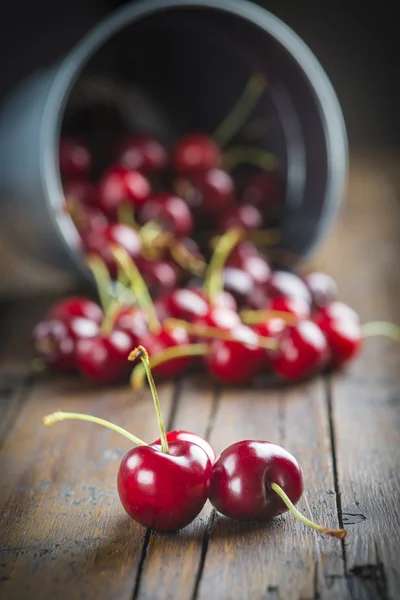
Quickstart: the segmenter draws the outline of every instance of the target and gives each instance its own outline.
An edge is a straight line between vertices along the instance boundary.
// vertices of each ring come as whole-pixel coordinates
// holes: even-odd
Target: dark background
[[[264,0],[258,2],[284,21],[298,33],[314,52],[325,69],[335,88],[344,111],[351,148],[387,147],[400,145],[400,120],[399,116],[400,96],[398,81],[400,73],[398,43],[398,23],[394,9],[395,4],[384,2],[368,6],[364,3],[352,1],[336,2],[329,0]],[[50,65],[71,48],[90,27],[109,12],[125,2],[121,0],[69,0],[65,3],[52,0],[14,0],[0,5],[0,58],[1,64],[0,97],[22,77],[39,68]]]

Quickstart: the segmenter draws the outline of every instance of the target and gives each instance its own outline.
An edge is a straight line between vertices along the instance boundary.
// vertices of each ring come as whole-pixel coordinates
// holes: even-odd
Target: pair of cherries
[[[314,523],[302,515],[295,507],[302,495],[304,488],[303,472],[297,460],[282,447],[266,441],[244,440],[230,446],[217,458],[213,449],[206,440],[194,433],[182,430],[165,432],[156,388],[152,375],[148,355],[144,347],[140,346],[130,354],[130,360],[141,359],[146,371],[154,402],[161,437],[149,445],[120,427],[96,417],[79,413],[65,413],[58,411],[43,418],[45,426],[67,419],[77,419],[97,423],[120,433],[137,445],[123,457],[118,471],[117,486],[121,503],[129,516],[146,527],[163,532],[176,531],[189,525],[200,512],[208,499],[219,512],[231,518],[249,520],[268,520],[289,510],[305,524],[326,534],[341,538],[346,535],[345,529],[332,530]]]

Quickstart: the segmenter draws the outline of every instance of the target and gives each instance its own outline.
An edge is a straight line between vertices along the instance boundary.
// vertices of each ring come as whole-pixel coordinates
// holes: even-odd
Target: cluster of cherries
[[[147,444],[122,428],[97,417],[79,413],[67,413],[59,411],[46,416],[43,420],[46,426],[67,419],[77,419],[97,423],[120,433],[137,445],[123,457],[118,471],[117,486],[121,503],[130,517],[146,527],[162,532],[176,531],[189,525],[198,515],[208,499],[219,512],[234,519],[263,521],[268,520],[289,510],[305,524],[323,533],[342,539],[347,535],[344,529],[330,529],[317,524],[308,519],[295,508],[303,493],[304,487],[303,472],[297,460],[285,449],[268,441],[245,440],[232,444],[217,457],[213,449],[207,441],[195,433],[181,430],[165,432],[157,391],[153,378],[146,349],[140,345],[130,355],[130,360],[141,359],[151,388],[161,437],[151,444]]]

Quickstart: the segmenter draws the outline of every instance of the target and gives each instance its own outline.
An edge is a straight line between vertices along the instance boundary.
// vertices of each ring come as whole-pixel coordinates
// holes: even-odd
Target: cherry
[[[85,177],[91,169],[92,163],[92,157],[87,147],[81,142],[70,137],[65,136],[60,140],[59,149],[59,159],[60,171],[63,178],[70,179],[77,179]]]
[[[152,135],[144,134],[133,134],[126,138],[121,145],[118,151],[117,158],[117,164],[126,169],[133,170],[138,170],[145,173],[161,171],[167,166],[168,160],[168,154],[166,149],[160,141]]]
[[[96,322],[100,325],[104,316],[103,311],[97,303],[85,297],[79,296],[71,296],[66,298],[65,298],[58,301],[52,306],[47,316],[52,319],[63,319],[68,320],[74,317],[82,317]]]
[[[116,245],[122,247],[129,255],[133,260],[137,260],[141,251],[141,240],[139,235],[136,230],[128,225],[117,223],[112,223],[103,229],[91,231],[83,237],[83,242],[85,250],[87,254],[96,254],[104,261],[109,271],[111,276],[115,276],[117,272],[116,264],[112,252],[112,248]]]
[[[359,354],[362,346],[362,332],[358,315],[351,307],[339,301],[335,301],[327,304],[318,311],[314,317],[315,322],[320,328],[326,336],[328,342],[330,353],[330,365],[334,367],[338,367],[351,360]]]
[[[115,323],[114,324],[115,328],[128,334],[131,340],[131,347],[138,345],[142,337],[149,333],[148,325],[146,316],[142,310],[136,307],[127,306],[120,309],[115,319]]]
[[[93,183],[85,179],[79,179],[77,180],[68,180],[63,183],[63,189],[64,195],[67,200],[70,199],[81,203],[87,205],[95,205],[97,201],[96,194],[96,189]]]
[[[168,328],[161,327],[160,330],[144,335],[141,340],[141,344],[146,348],[150,358],[156,357],[164,353],[166,349],[188,345],[190,341],[189,335],[182,327]],[[171,378],[183,373],[189,364],[189,360],[188,356],[179,356],[181,357],[163,362],[157,366],[154,366],[153,371],[154,375],[160,378]]]
[[[141,172],[132,170],[124,169],[120,167],[113,166],[106,171],[101,178],[98,184],[98,202],[99,206],[109,218],[116,218],[118,214],[118,209],[125,204],[135,209],[143,205],[149,197],[151,192],[151,187],[149,181]]]
[[[279,353],[279,347],[280,341],[285,334],[287,325],[284,320],[278,317],[272,317],[274,318],[269,318],[257,324],[252,326],[252,328],[256,333],[258,335],[264,338],[272,339],[277,341],[277,347],[274,349],[272,348],[268,350],[268,357],[274,356]]]
[[[139,263],[140,269],[147,284],[151,290],[155,293],[161,290],[165,291],[174,289],[178,284],[180,273],[178,266],[173,261],[169,260],[155,259],[157,260],[148,260],[142,257],[141,256]]]
[[[172,157],[172,161],[174,168],[178,173],[186,175],[196,173],[200,171],[206,171],[220,166],[222,159],[220,148],[209,136],[199,133],[191,133],[180,138],[174,149]]]
[[[206,301],[210,307],[225,308],[231,311],[237,311],[237,303],[233,295],[226,291],[222,291],[218,292],[210,299],[206,291],[202,288],[190,287],[186,289],[192,291]]]
[[[312,272],[303,277],[303,280],[307,286],[311,294],[314,306],[317,307],[321,307],[336,300],[338,291],[336,283],[333,278],[326,274],[321,272]]]
[[[184,441],[193,443],[201,447],[206,453],[210,460],[213,465],[216,459],[216,455],[214,450],[210,444],[203,438],[197,434],[190,432],[186,430],[174,430],[166,433],[166,437],[168,444],[179,441]],[[160,438],[153,443],[158,445],[162,443]]]
[[[97,335],[99,330],[99,326],[94,320],[78,317],[69,316],[65,317],[49,317],[36,325],[33,332],[33,338],[35,350],[38,357],[43,358],[47,366],[57,371],[69,372],[75,370],[76,366],[76,348],[78,340],[84,339],[88,339]]]
[[[241,198],[242,203],[248,205],[252,205],[258,208],[262,214],[264,222],[267,225],[275,223],[282,213],[283,207],[283,183],[277,173],[258,172],[251,177],[246,183],[242,191]]]
[[[128,370],[128,356],[132,348],[132,339],[126,332],[115,329],[110,332],[102,333],[91,338],[78,340],[75,352],[76,365],[79,370],[87,379],[97,383],[113,383],[118,381]]]
[[[241,228],[245,230],[256,230],[261,228],[263,223],[263,218],[259,209],[251,204],[242,204],[231,208],[221,214],[218,220],[218,227],[219,231],[224,232],[234,228]]]
[[[200,327],[204,326],[217,328],[221,330],[231,331],[232,330],[241,323],[238,313],[225,307],[213,306],[204,315],[196,317],[193,322],[196,326]]]
[[[272,298],[276,296],[281,296],[301,298],[311,305],[311,295],[305,283],[295,274],[287,271],[275,270],[271,275],[266,287],[267,294]]]
[[[165,302],[167,313],[170,316],[177,319],[182,319],[190,322],[197,318],[205,317],[209,310],[209,306],[206,300],[202,296],[191,289],[183,289],[185,288],[175,290],[165,297]]]
[[[143,206],[140,210],[138,218],[141,223],[146,223],[153,220],[160,223],[163,229],[170,232],[175,236],[180,238],[188,236],[192,233],[193,227],[193,220],[192,215],[185,201],[179,197],[175,195],[164,193],[159,193],[151,197]]]
[[[230,175],[222,169],[213,168],[207,171],[202,171],[193,175],[185,181],[183,186],[180,182],[178,192],[190,207],[204,215],[213,216],[223,212],[230,206],[233,201],[234,191],[234,183]]]
[[[307,319],[310,317],[310,305],[304,298],[300,296],[296,297],[276,296],[270,300],[266,306],[267,310],[286,313],[294,315],[298,320]]]
[[[224,268],[222,272],[224,289],[230,293],[240,305],[245,304],[247,299],[251,296],[254,289],[254,283],[252,278],[248,273],[241,269],[228,266]]]
[[[285,330],[280,338],[279,351],[270,353],[269,358],[275,372],[285,379],[290,380],[296,380],[305,378],[317,372],[326,366],[329,354],[327,341],[319,326],[309,320],[302,320],[292,327],[287,326]]]
[[[205,361],[210,373],[219,380],[227,384],[243,384],[248,382],[261,372],[265,359],[265,350],[258,345],[258,337],[256,333],[244,325],[238,325],[230,332],[235,341],[220,339],[213,340],[210,347],[210,353],[206,356]]]
[[[295,507],[304,492],[304,480],[302,468],[294,456],[282,447],[268,441],[252,440],[244,440],[232,444],[222,452],[214,465],[209,499],[212,504],[220,513],[235,519],[264,521],[269,520],[289,510],[300,520],[305,524],[325,534],[343,539],[346,535],[346,531],[342,529],[332,530],[312,522],[297,511]]]
[[[208,497],[212,473],[212,465],[205,451],[195,443],[178,440],[168,444],[168,453],[163,453],[160,445],[152,444],[151,446],[134,448],[127,453],[122,460],[118,474],[118,490],[121,502],[129,516],[146,527],[165,532],[175,531],[183,528],[193,521],[203,507]]]

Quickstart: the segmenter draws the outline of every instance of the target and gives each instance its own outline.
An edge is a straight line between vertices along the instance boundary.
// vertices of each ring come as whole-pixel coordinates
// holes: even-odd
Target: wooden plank
[[[107,599],[111,597],[130,600],[140,559],[146,530],[129,519],[120,504],[116,488],[116,476],[120,460],[129,447],[129,442],[119,435],[93,424],[67,421],[45,429],[41,420],[44,414],[59,409],[92,413],[121,424],[149,441],[157,438],[157,425],[148,389],[135,397],[127,387],[94,390],[75,379],[63,380],[58,379],[34,387],[3,447],[0,457],[1,480],[0,503],[1,556],[0,561],[0,596],[10,600],[26,597]],[[172,407],[173,387],[168,384],[160,386],[160,398],[164,414],[168,417]]]
[[[242,523],[217,515],[214,520],[197,597],[201,600],[212,597],[216,600],[282,598],[289,600],[315,597],[324,586],[343,574],[343,567],[341,543],[337,540],[320,536],[294,519],[290,514],[266,524]],[[325,390],[322,379],[292,389],[251,391],[235,390],[225,391],[220,400],[211,438],[218,451],[240,439],[266,439],[283,445],[298,458],[304,469],[307,490],[299,506],[307,515],[310,507],[315,520],[337,527],[337,517],[331,456],[329,425],[327,416]],[[346,591],[343,587],[341,597],[346,598]]]
[[[143,600],[186,600],[191,597],[191,591],[194,587],[203,549],[203,536],[211,508],[208,501],[202,512],[188,527],[174,535],[167,536],[153,533],[150,538],[140,578],[137,583],[134,597]],[[175,414],[169,429],[185,429],[207,437],[213,419],[217,398],[212,385],[201,376],[194,376],[184,382],[181,388]]]
[[[366,341],[360,357],[342,373],[335,376],[332,382],[333,423],[336,437],[336,451],[343,520],[350,532],[345,545],[345,552],[350,589],[355,598],[398,598],[400,587],[400,547],[399,510],[400,488],[399,468],[400,460],[400,346],[384,338],[373,338]],[[400,206],[398,200],[399,181],[398,174],[380,170],[367,156],[362,162],[353,164],[350,192],[351,202],[346,206],[340,226],[326,243],[323,258],[331,273],[338,281],[343,299],[348,302],[360,313],[362,321],[386,320],[400,324],[400,273],[398,264],[400,253]]]

